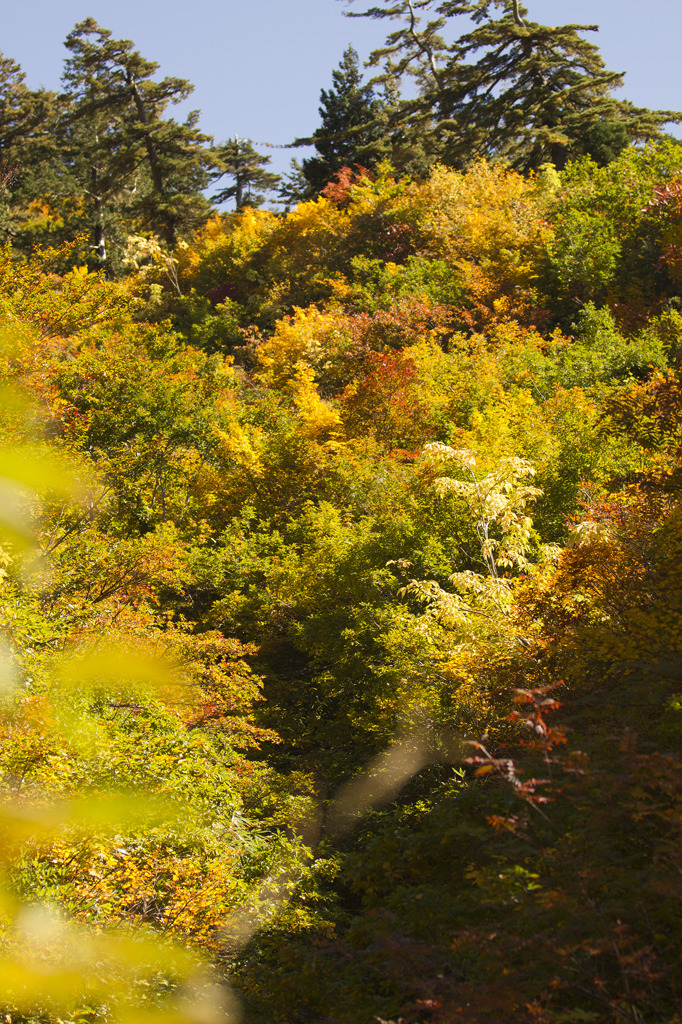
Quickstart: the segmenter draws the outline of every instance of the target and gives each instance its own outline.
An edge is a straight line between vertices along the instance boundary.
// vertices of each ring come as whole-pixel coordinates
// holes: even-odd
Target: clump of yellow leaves
[[[227,460],[233,462],[251,475],[260,476],[263,471],[261,452],[263,437],[262,431],[258,427],[248,424],[242,424],[235,418],[230,418],[225,431],[214,426],[214,433],[218,441],[221,455]]]
[[[293,382],[294,400],[303,424],[303,432],[311,438],[315,438],[337,432],[341,426],[341,418],[337,410],[333,408],[320,397],[314,382],[314,372],[312,368],[299,365]]]
[[[535,475],[535,469],[528,461],[517,457],[502,458],[491,472],[479,479],[476,473],[476,457],[472,451],[455,449],[440,443],[426,445],[423,453],[426,465],[436,470],[449,465],[460,472],[460,476],[436,476],[433,485],[438,495],[454,494],[463,499],[470,520],[477,534],[486,568],[491,578],[499,579],[498,569],[522,568],[528,565],[527,554],[531,539],[532,521],[526,508],[542,494],[540,489],[526,482]],[[493,526],[498,528],[499,537],[493,535]]]
[[[312,306],[306,309],[296,308],[293,315],[279,320],[272,336],[258,348],[258,358],[263,378],[279,385],[296,374],[300,367],[320,370],[328,359],[332,359],[338,350],[347,344],[338,313],[322,312]]]
[[[412,632],[428,637],[433,648],[431,657],[439,679],[447,679],[447,688],[439,695],[445,722],[471,736],[500,730],[507,718],[499,694],[499,680],[511,658],[526,649],[529,641],[515,614],[515,595],[520,573],[532,569],[533,525],[529,510],[542,492],[532,482],[536,470],[529,461],[516,457],[499,458],[487,472],[480,472],[478,455],[469,449],[457,449],[442,443],[431,443],[424,448],[421,460],[422,472],[428,484],[441,501],[449,503],[462,528],[475,541],[467,557],[482,569],[460,568],[449,576],[450,589],[443,588],[437,580],[410,580],[402,592],[426,607],[423,615],[410,619]]]

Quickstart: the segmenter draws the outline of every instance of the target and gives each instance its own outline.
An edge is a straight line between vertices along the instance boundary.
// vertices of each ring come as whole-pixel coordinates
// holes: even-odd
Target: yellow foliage
[[[341,418],[338,412],[320,398],[314,383],[314,371],[299,364],[293,386],[294,392],[294,400],[304,425],[304,432],[307,436],[315,438],[326,433],[339,431],[341,424]]]
[[[467,443],[493,460],[506,456],[513,452],[522,452],[524,456],[539,464],[543,464],[557,453],[561,442],[553,430],[544,404],[538,403],[530,391],[520,389],[514,392],[505,392],[499,385],[497,393],[487,406],[472,413],[471,428],[467,436]]]
[[[531,301],[544,239],[548,230],[535,198],[536,184],[510,169],[480,161],[463,173],[438,166],[425,183],[415,187],[414,200],[419,210],[419,226],[427,237],[426,248],[429,254],[457,268],[477,309],[477,318],[484,323],[502,316],[527,316]]]
[[[33,200],[28,205],[27,212],[28,216],[27,221],[33,229],[41,229],[54,230],[64,226],[64,216],[52,205],[48,199],[42,198]]]
[[[461,651],[450,652],[452,660],[446,665],[445,672],[454,684],[451,699],[450,715],[453,729],[465,735],[481,736],[495,719],[496,708],[487,679],[481,676],[480,665],[476,657],[472,657]],[[471,673],[465,669],[471,661]]]
[[[330,265],[335,254],[344,249],[351,222],[347,213],[328,200],[321,198],[315,201],[301,203],[284,218],[279,220],[277,229],[273,231],[263,248],[262,254],[270,281],[263,307],[277,317],[283,309],[328,299],[337,276]]]
[[[262,431],[257,427],[249,424],[244,425],[235,419],[230,419],[226,432],[214,426],[214,433],[219,442],[220,452],[223,458],[236,464],[254,475],[261,476],[263,469],[260,454]]]
[[[287,317],[278,321],[273,335],[258,349],[258,358],[262,371],[261,376],[277,384],[298,373],[301,367],[316,369],[321,368],[334,350],[344,343],[344,336],[341,330],[343,320],[336,311],[324,313],[312,306],[306,309],[296,308],[292,317]]]
[[[347,213],[329,200],[322,197],[312,201],[299,203],[288,215],[276,239],[281,245],[285,240],[290,243],[296,238],[311,236],[317,234],[322,230],[326,232],[339,233],[347,229],[349,218]]]
[[[212,244],[217,244],[225,232],[226,228],[226,222],[224,216],[215,213],[197,233],[195,237],[195,243],[199,248],[208,246]]]
[[[379,210],[394,213],[405,213],[410,206],[405,201],[409,191],[409,178],[395,179],[393,169],[389,162],[385,161],[378,166],[378,176],[373,180],[368,177],[363,177],[352,185],[349,194],[350,201],[348,207],[350,215],[354,218],[376,215]]]
[[[448,351],[444,352],[442,347],[433,337],[421,338],[412,346],[407,347],[404,351],[417,369],[420,395],[434,416],[444,416],[452,422],[456,420],[466,406],[471,404],[475,395],[477,404],[484,400],[484,396],[497,387],[495,360],[487,350],[485,339],[479,335],[467,340],[463,335],[456,335],[449,339]],[[472,365],[476,365],[476,375],[469,372]]]
[[[464,174],[438,165],[426,183],[419,187],[416,199],[424,211],[422,226],[430,236],[434,253],[444,259],[461,258],[477,261],[500,258],[505,252],[536,236],[540,232],[541,223],[530,202],[533,186],[518,173],[501,166],[479,161]]]
[[[191,246],[177,252],[178,274],[183,288],[196,285],[198,277],[223,265],[238,264],[259,248],[278,225],[278,217],[272,212],[246,207],[242,212],[225,217],[218,216],[211,218],[197,234]]]

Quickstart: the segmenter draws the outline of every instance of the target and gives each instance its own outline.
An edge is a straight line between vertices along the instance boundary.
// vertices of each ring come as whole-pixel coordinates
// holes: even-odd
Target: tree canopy
[[[178,232],[198,225],[208,208],[200,190],[208,184],[207,167],[211,160],[202,145],[210,140],[197,129],[198,114],[194,111],[182,125],[163,116],[168,105],[187,98],[194,89],[186,80],[168,77],[159,82],[151,80],[159,65],[143,58],[129,40],[115,40],[91,18],[77,24],[64,43],[70,55],[66,61],[63,79],[68,107],[61,121],[64,145],[71,171],[90,207],[95,249],[100,260],[106,260],[106,219],[118,216],[119,209],[161,235],[170,244],[174,244]]]
[[[596,45],[585,38],[583,33],[596,31],[598,26],[573,24],[551,27],[529,20],[528,10],[515,0],[477,0],[465,3],[430,0],[385,0],[384,6],[350,14],[397,21],[400,26],[388,36],[385,47],[373,53],[372,62],[384,64],[383,77],[399,77],[408,74],[416,79],[420,97],[403,103],[403,118],[431,125],[440,138],[439,153],[448,165],[461,167],[481,157],[505,159],[522,171],[537,169],[547,161],[562,169],[568,160],[587,154],[605,164],[629,142],[643,142],[660,136],[665,125],[682,119],[677,111],[653,111],[637,107],[611,94],[623,84],[624,74],[608,71]],[[444,38],[457,28],[458,19],[468,19],[474,26],[450,43]],[[434,15],[422,26],[423,15]]]
[[[226,175],[233,180],[233,184],[222,189],[213,196],[213,202],[223,203],[234,198],[236,210],[241,210],[245,205],[260,206],[266,197],[257,190],[273,191],[278,185],[281,177],[265,169],[272,158],[258,154],[249,140],[243,140],[236,137],[215,149],[214,156],[218,169],[214,176],[217,181]]]

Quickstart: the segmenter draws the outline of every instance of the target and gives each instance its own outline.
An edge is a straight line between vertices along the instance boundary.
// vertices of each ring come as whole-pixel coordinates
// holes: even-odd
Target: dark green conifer
[[[115,40],[91,18],[77,24],[64,43],[71,54],[65,64],[64,80],[68,110],[62,121],[62,141],[69,166],[88,203],[97,257],[105,261],[107,223],[123,215],[137,221],[136,227],[156,232],[172,246],[179,232],[190,230],[207,215],[208,205],[201,192],[208,182],[209,155],[204,144],[211,140],[197,129],[198,112],[192,112],[183,124],[163,116],[168,104],[187,99],[194,87],[184,79],[168,77],[156,82],[152,78],[159,65],[142,57],[129,40]]]
[[[59,105],[56,93],[41,89],[33,91],[26,86],[24,73],[16,62],[0,54],[0,239],[16,243],[28,230],[31,217],[31,204],[63,187],[63,166],[57,151],[54,129],[58,118]]]
[[[370,85],[363,84],[357,52],[350,45],[345,51],[339,66],[332,74],[333,86],[330,90],[322,89],[319,111],[321,123],[311,138],[317,154],[302,161],[301,170],[311,196],[318,194],[342,167],[356,164],[371,169],[386,155],[385,138],[385,127],[381,122],[381,115],[385,104]]]
[[[624,74],[608,71],[596,46],[581,35],[598,27],[572,24],[552,28],[529,20],[527,10],[516,0],[475,0],[463,3],[456,0],[386,0],[385,5],[362,12],[366,17],[398,19],[402,26],[390,35],[385,46],[373,54],[374,62],[391,61],[394,75],[412,74],[418,82],[419,98],[403,105],[403,118],[437,135],[441,158],[451,166],[463,167],[478,158],[503,158],[524,172],[551,161],[560,169],[570,159],[587,153],[603,164],[615,157],[629,141],[644,141],[661,136],[664,124],[682,119],[678,111],[647,111],[611,95],[623,84]],[[471,20],[473,27],[453,43],[446,43],[441,30],[460,15]],[[419,12],[430,12],[435,16],[422,27]]]
[[[280,176],[265,169],[272,159],[268,156],[262,156],[254,148],[252,142],[235,136],[214,151],[215,161],[218,169],[214,176],[215,181],[227,175],[234,183],[220,191],[213,197],[213,202],[220,203],[235,200],[235,210],[240,210],[245,206],[259,206],[264,202],[266,193],[277,188],[280,182]]]

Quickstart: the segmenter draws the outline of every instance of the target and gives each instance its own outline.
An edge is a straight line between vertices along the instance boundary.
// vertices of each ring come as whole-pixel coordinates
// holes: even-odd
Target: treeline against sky
[[[314,145],[314,155],[293,164],[284,180],[267,169],[271,158],[258,154],[250,141],[236,136],[218,144],[199,129],[200,111],[192,111],[182,122],[168,115],[174,105],[190,97],[194,86],[184,78],[158,76],[158,65],[88,17],[68,34],[61,92],[27,88],[21,68],[9,55],[0,58],[0,237],[22,251],[83,236],[82,261],[118,277],[125,272],[124,253],[128,236],[151,233],[171,247],[205,223],[217,205],[233,202],[236,209],[262,205],[267,196],[286,205],[316,197],[341,168],[355,165],[373,172],[386,160],[398,172],[422,178],[438,163],[461,170],[479,159],[502,159],[525,174],[550,161],[557,169],[586,154],[603,166],[630,144],[664,138],[666,126],[681,119],[676,111],[649,111],[613,96],[625,76],[607,69],[597,48],[580,26],[547,27],[531,21],[524,7],[506,0],[460,3],[423,0],[387,2],[366,12],[349,7],[349,16],[387,19],[391,29],[385,47],[370,55],[376,76],[364,83],[356,52],[350,46],[320,97],[320,124],[311,137],[295,140],[290,146]],[[470,30],[449,43],[461,24]]]

